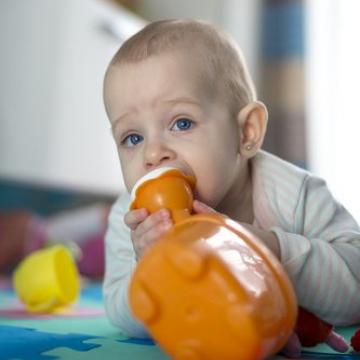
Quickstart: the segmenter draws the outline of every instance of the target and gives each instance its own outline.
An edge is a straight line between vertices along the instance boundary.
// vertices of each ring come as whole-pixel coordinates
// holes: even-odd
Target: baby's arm
[[[280,258],[280,251],[279,242],[276,235],[270,231],[261,229],[252,225],[245,223],[240,223],[245,227],[260,239],[261,239],[264,244],[270,249],[277,258]],[[197,200],[194,200],[193,209],[195,213],[217,213],[216,210]]]
[[[105,239],[106,259],[106,268],[103,288],[106,312],[111,322],[122,330],[125,335],[142,338],[149,336],[143,325],[136,320],[132,314],[128,301],[128,290],[129,284],[132,274],[136,267],[137,261],[158,237],[169,228],[165,224],[169,218],[169,211],[161,211],[148,216],[147,212],[143,210],[137,210],[128,212],[129,202],[129,197],[126,193],[114,204],[109,217],[109,225]]]
[[[242,225],[249,229],[251,231],[264,242],[275,255],[279,258],[279,244],[277,239],[273,232],[260,229],[256,227],[249,224],[242,223]],[[294,332],[290,337],[282,352],[286,355],[292,358],[299,358],[301,354],[301,344],[298,335]],[[336,351],[341,352],[346,352],[348,349],[348,345],[345,339],[331,329],[327,339],[322,340],[325,342],[332,348]],[[193,204],[193,209],[195,213],[217,213],[214,209],[199,201],[195,200]],[[322,322],[319,318],[317,321],[320,323]],[[313,332],[316,329],[310,328]]]
[[[292,220],[294,228],[287,230],[279,226],[272,229],[276,234],[279,240],[281,256],[281,261],[288,273],[297,293],[299,304],[329,323],[335,325],[349,325],[360,321],[360,299],[359,295],[360,283],[360,230],[354,219],[332,196],[323,180],[309,175],[304,182],[299,197],[298,204],[293,214]]]
[[[128,302],[127,291],[129,282],[136,265],[135,253],[130,238],[130,229],[124,224],[124,214],[127,212],[129,201],[127,194],[125,194],[115,203],[110,212],[108,229],[105,238],[105,248],[106,262],[104,283],[103,288],[105,307],[108,317],[113,324],[119,327],[126,335],[140,337],[148,337],[146,330],[140,323],[135,320],[131,313]]]

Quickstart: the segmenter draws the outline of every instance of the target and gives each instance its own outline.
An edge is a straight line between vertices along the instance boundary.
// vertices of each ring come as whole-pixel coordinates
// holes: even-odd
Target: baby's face
[[[125,183],[129,191],[138,179],[153,169],[164,166],[174,166],[189,174],[195,175],[197,182],[195,197],[215,208],[231,189],[238,176],[241,161],[239,153],[240,134],[236,121],[231,119],[225,104],[205,96],[206,91],[202,92],[197,80],[197,69],[188,65],[180,56],[163,54],[150,57],[140,62],[113,66],[109,69],[105,84],[105,101],[120,159]]]

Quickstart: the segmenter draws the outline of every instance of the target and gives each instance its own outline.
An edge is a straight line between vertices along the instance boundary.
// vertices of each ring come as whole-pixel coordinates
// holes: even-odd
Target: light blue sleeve
[[[128,209],[130,201],[130,195],[126,193],[121,196],[114,204],[110,213],[108,227],[105,239],[105,245],[106,265],[103,289],[106,313],[113,324],[121,329],[122,333],[128,336],[142,338],[150,337],[142,324],[135,319],[129,306],[128,297],[128,288],[131,277],[136,265],[135,253],[131,241],[129,228],[124,224],[124,216]]]
[[[298,204],[293,213],[293,229],[276,226],[272,228],[279,240],[281,251],[281,260],[294,285],[300,304],[327,321],[335,325],[351,325],[360,321],[360,232],[358,224],[343,206],[334,198],[323,180],[314,176],[308,176],[305,180],[299,195]]]

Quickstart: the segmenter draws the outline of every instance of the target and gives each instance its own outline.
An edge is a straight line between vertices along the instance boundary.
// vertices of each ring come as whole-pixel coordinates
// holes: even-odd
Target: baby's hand
[[[131,231],[131,237],[137,260],[139,260],[148,249],[154,244],[157,239],[171,228],[172,224],[170,213],[167,209],[163,208],[152,214],[149,214],[145,208],[132,210],[125,214],[124,221]]]
[[[199,214],[219,214],[216,210],[207,205],[203,203],[198,200],[194,200],[193,203],[193,209],[194,213]]]
[[[284,348],[282,349],[281,353],[288,357],[297,359],[301,358],[301,350],[302,346],[298,336],[295,332],[293,332],[286,344]],[[338,352],[343,353],[347,352],[349,350],[349,346],[346,340],[339,334],[332,330],[326,340],[324,341],[329,347]]]
[[[295,331],[289,339],[282,352],[287,356],[291,358],[299,358],[301,354],[301,346],[312,347],[322,343],[325,343],[331,347],[335,351],[343,353],[348,351],[349,346],[345,339],[339,334],[334,331],[332,325],[326,322],[307,310],[301,307],[299,307],[297,322],[295,327]]]

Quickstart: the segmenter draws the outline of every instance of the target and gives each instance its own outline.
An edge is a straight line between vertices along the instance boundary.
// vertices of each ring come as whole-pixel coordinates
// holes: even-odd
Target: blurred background
[[[356,0],[318,0],[314,1],[290,0],[126,0],[25,0],[0,0],[0,269],[5,272],[23,255],[25,237],[33,239],[26,252],[49,240],[76,243],[84,253],[83,245],[90,239],[96,239],[96,252],[102,251],[102,242],[109,206],[124,189],[115,146],[102,102],[102,83],[105,69],[112,56],[122,42],[150,21],[166,18],[200,18],[210,21],[232,34],[243,50],[258,91],[259,99],[265,102],[269,110],[269,128],[264,148],[325,178],[334,194],[360,222],[360,171],[358,165],[360,122],[358,104],[358,85],[360,81],[360,46],[357,38],[360,31],[359,13],[360,3]],[[98,268],[90,270],[90,276],[101,276],[103,263]],[[8,255],[1,251],[1,246],[6,246]]]

